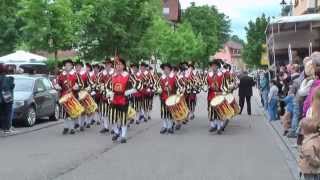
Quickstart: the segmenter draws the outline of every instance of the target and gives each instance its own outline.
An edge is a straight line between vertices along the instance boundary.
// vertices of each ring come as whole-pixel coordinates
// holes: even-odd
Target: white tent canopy
[[[22,51],[19,50],[14,53],[6,55],[2,57],[0,57],[0,62],[4,63],[8,63],[13,62],[11,63],[24,62],[42,62],[47,60],[47,58],[45,57],[34,54],[28,52]]]

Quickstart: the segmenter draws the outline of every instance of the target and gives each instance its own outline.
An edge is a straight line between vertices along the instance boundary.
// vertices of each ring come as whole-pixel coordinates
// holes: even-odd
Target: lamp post
[[[283,9],[285,8],[287,4],[285,0],[281,0],[283,1],[279,4],[281,5]]]

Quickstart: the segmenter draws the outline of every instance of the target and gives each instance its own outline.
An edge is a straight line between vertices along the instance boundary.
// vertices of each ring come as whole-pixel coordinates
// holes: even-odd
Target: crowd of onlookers
[[[8,75],[13,73],[13,69],[9,66],[0,63],[0,130],[3,130],[4,133],[10,133],[15,130],[12,128],[13,110],[13,99],[14,81],[13,77],[9,76]]]
[[[314,52],[311,56],[304,59],[302,64],[290,64],[285,66],[281,66],[276,71],[262,70],[258,71],[257,78],[258,89],[260,90],[261,102],[268,115],[269,121],[281,120],[283,128],[283,135],[289,138],[296,138],[299,151],[299,167],[305,179],[320,179],[320,97],[320,52]]]

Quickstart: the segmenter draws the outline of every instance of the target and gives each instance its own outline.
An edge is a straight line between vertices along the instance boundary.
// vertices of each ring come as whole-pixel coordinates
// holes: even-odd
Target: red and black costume
[[[172,72],[169,76],[163,75],[161,76],[159,81],[161,89],[162,90],[160,95],[161,109],[161,118],[164,119],[172,119],[171,113],[169,111],[165,103],[168,97],[172,95],[176,94],[177,89],[176,82],[176,77]]]
[[[211,100],[218,95],[221,95],[222,93],[221,84],[222,86],[223,78],[223,74],[220,72],[209,72],[207,76],[208,92],[207,101],[208,99],[208,104],[209,120],[211,121],[217,118],[218,118],[215,112],[214,113],[214,109],[210,104]]]
[[[107,97],[107,85],[110,84],[111,79],[114,72],[113,68],[112,70],[111,68],[109,71],[105,69],[106,70],[101,71],[98,75],[98,85],[100,89],[99,96],[100,96],[99,101],[100,99],[100,103],[98,103],[98,107],[99,111],[101,114],[101,116],[106,117],[108,116],[110,102],[109,101],[109,97]]]

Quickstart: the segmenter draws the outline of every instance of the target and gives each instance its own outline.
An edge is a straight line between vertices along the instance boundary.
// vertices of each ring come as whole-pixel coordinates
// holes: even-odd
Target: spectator
[[[277,120],[277,108],[278,96],[279,90],[277,86],[275,85],[277,84],[276,80],[272,80],[270,84],[270,90],[268,96],[268,109],[269,119],[270,121],[274,121]]]
[[[316,88],[311,107],[309,108],[307,117],[301,121],[301,131],[304,136],[298,161],[300,170],[303,175],[305,180],[311,180],[320,179],[320,137],[319,133],[320,133],[319,129],[320,125],[320,88]]]
[[[11,133],[12,131],[12,127],[13,109],[13,97],[14,81],[13,77],[8,77],[7,74],[8,70],[6,66],[4,64],[0,64],[0,110],[1,108],[0,115],[0,121],[1,127],[4,131],[4,133]]]
[[[263,71],[262,76],[260,82],[260,88],[262,99],[262,100],[265,110],[267,110],[268,105],[267,101],[268,103],[268,99],[269,85],[269,77],[268,72]]]
[[[287,136],[290,138],[296,138],[297,136],[297,131],[300,118],[299,97],[298,95],[297,97],[297,93],[301,83],[301,79],[299,79],[300,75],[299,70],[300,72],[300,68],[298,64],[293,64],[291,70],[291,83],[289,90],[292,94],[294,98],[293,97],[292,106],[292,117],[290,123],[291,121],[291,127]]]
[[[239,93],[239,104],[241,109],[240,112],[241,115],[244,106],[245,100],[247,103],[247,111],[248,115],[251,115],[251,96],[253,95],[252,90],[252,88],[255,84],[254,79],[248,76],[248,72],[245,71],[241,77],[240,76]]]
[[[308,93],[308,95],[304,103],[303,108],[303,116],[305,116],[307,111],[309,108],[311,104],[312,99],[314,94],[314,92],[320,85],[320,52],[316,52],[311,55],[311,56],[314,72],[315,79],[312,84]]]
[[[290,89],[287,96],[283,99],[281,99],[286,105],[286,109],[285,113],[281,118],[284,129],[284,135],[287,135],[291,126],[290,124],[291,124],[293,113],[293,107],[294,95],[293,88],[290,88]]]

